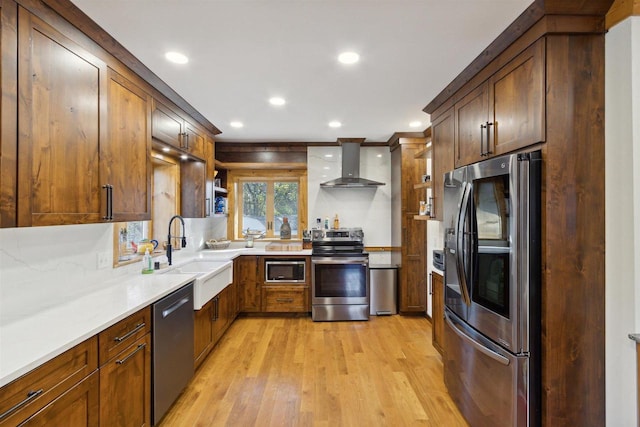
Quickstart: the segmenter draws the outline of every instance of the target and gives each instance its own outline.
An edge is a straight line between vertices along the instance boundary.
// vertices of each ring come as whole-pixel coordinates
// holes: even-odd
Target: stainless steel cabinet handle
[[[486,125],[486,130],[487,140],[486,144],[487,146],[484,156],[489,156],[494,153],[490,150],[490,129],[493,124],[492,122],[487,122]]]
[[[503,356],[495,351],[491,349],[486,347],[472,338],[457,327],[445,311],[445,319],[447,323],[458,336],[470,344],[479,351],[486,355],[492,359],[506,366],[508,366],[510,362],[509,359]]]
[[[141,343],[143,344],[139,344],[135,350],[123,359],[116,360],[116,364],[121,365],[123,364],[132,357],[139,351],[146,346],[146,343]]]
[[[185,297],[165,310],[162,311],[162,317],[165,318],[175,311],[183,305],[189,302],[189,298]]]
[[[14,412],[21,407],[34,399],[43,393],[44,389],[40,389],[36,391],[30,391],[27,393],[27,397],[23,400],[10,408],[6,411],[4,413],[0,414],[0,420],[4,419],[5,418],[9,415]]]
[[[140,330],[146,326],[146,322],[144,322],[137,324],[133,329],[121,337],[115,337],[114,340],[116,342],[121,342],[123,341]]]
[[[486,127],[486,125],[484,124],[480,124],[480,131],[481,135],[480,146],[480,153],[481,157],[484,157],[485,156],[484,147],[484,134],[485,134],[484,130]]]
[[[105,214],[102,219],[104,220],[108,220],[110,219],[109,215],[110,209],[110,193],[109,186],[110,185],[106,184],[101,187],[105,189],[106,199],[105,210]]]

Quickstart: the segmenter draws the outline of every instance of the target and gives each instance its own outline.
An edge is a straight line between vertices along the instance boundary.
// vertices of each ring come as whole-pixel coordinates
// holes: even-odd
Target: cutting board
[[[302,242],[296,241],[289,241],[287,242],[271,242],[266,245],[265,250],[268,251],[300,251],[304,248]]]

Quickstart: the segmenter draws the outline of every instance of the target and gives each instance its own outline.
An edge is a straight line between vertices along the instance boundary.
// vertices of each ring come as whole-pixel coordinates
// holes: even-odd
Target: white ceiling
[[[363,137],[370,141],[387,141],[394,132],[421,131],[429,125],[429,117],[421,110],[530,4],[533,0],[71,0],[223,132],[216,141],[297,141],[334,142],[339,137]],[[335,58],[346,49],[360,53],[361,62],[349,67],[339,64]],[[164,59],[164,53],[170,50],[181,51],[191,59],[187,65],[171,64]],[[266,100],[275,95],[286,98],[287,104],[281,107],[272,107]],[[340,129],[329,128],[327,124],[334,119],[344,123]],[[409,121],[421,120],[425,125],[418,129],[410,128]],[[232,128],[229,123],[235,119],[245,123],[242,129]]]

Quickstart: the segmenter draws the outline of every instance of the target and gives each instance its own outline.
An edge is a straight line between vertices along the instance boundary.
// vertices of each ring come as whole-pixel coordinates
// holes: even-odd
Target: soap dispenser
[[[147,248],[144,255],[142,259],[142,274],[150,274],[154,272],[154,266],[153,268],[152,258],[149,252],[149,249]]]

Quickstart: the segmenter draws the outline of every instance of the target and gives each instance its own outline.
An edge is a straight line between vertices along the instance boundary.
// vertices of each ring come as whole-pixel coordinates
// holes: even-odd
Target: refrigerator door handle
[[[474,339],[462,330],[457,326],[455,320],[453,320],[449,314],[445,310],[445,318],[447,323],[456,334],[462,339],[470,344],[476,349],[492,359],[500,363],[505,366],[508,366],[510,362],[508,358],[502,355],[497,351],[493,349],[487,347]]]
[[[471,306],[471,301],[468,290],[468,281],[464,250],[465,240],[465,235],[464,228],[466,220],[466,215],[472,187],[471,184],[466,183],[464,188],[462,200],[458,214],[457,225],[456,229],[457,235],[456,261],[462,297],[463,301],[467,306]]]

